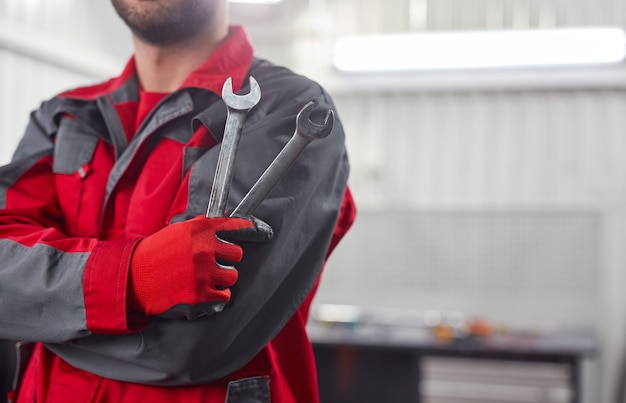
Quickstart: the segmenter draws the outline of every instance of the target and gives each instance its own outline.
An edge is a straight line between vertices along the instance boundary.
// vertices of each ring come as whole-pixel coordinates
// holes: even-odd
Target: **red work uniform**
[[[227,112],[219,95],[226,77],[232,77],[235,92],[247,85],[249,76],[256,77],[263,97],[249,114],[242,134],[227,209],[234,207],[293,133],[297,112],[309,101],[335,109],[331,99],[319,84],[255,56],[243,28],[234,26],[221,46],[172,94],[141,93],[132,58],[120,76],[98,85],[71,90],[48,100],[34,113],[10,165],[0,167],[0,310],[0,337],[37,342],[19,388],[18,402],[243,402],[318,402],[315,360],[305,329],[311,302],[326,258],[351,225],[356,211],[346,183],[349,169],[343,131],[339,118],[330,136],[310,144],[291,169],[254,214],[274,229],[275,237],[267,243],[246,245],[231,303],[221,313],[195,320],[133,317],[127,310],[128,275],[133,248],[139,240],[168,225],[205,213]]]

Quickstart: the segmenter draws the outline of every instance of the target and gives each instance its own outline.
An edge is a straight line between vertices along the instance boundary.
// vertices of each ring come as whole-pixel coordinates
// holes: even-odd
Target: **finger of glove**
[[[271,226],[256,217],[248,215],[244,215],[229,217],[216,217],[210,218],[200,215],[191,220],[194,226],[199,229],[204,228],[210,228],[217,233],[219,237],[227,241],[234,242],[263,242],[272,239],[273,233]]]
[[[156,316],[158,316],[167,319],[180,319],[195,320],[204,317],[213,315],[222,311],[226,307],[226,302],[219,302],[208,302],[197,304],[179,304],[172,307],[166,311]]]
[[[220,229],[218,233],[217,233],[220,238],[231,242],[264,242],[273,239],[273,230],[270,225],[254,216],[236,216],[231,218],[235,220],[242,220],[250,223],[250,225],[235,229]]]
[[[144,312],[149,315],[161,316],[165,313],[172,310],[173,307],[180,306],[195,306],[201,304],[225,304],[230,300],[231,292],[229,288],[224,288],[218,287],[215,283],[209,284],[204,284],[201,282],[190,288],[188,286],[186,291],[178,292],[178,289],[182,290],[186,284],[181,284],[177,285],[177,291],[172,293],[162,292],[159,296],[155,296],[142,305]],[[179,318],[187,315],[178,315]]]
[[[217,237],[214,249],[214,253],[215,259],[220,261],[236,263],[241,261],[243,257],[243,251],[242,247],[236,244],[225,241]]]
[[[223,265],[217,262],[217,268],[213,271],[212,282],[217,289],[229,288],[236,284],[238,277],[238,271],[234,267]]]

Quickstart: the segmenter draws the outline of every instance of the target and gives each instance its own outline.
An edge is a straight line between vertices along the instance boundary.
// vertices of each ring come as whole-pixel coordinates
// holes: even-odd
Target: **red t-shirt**
[[[139,96],[139,100],[136,111],[134,132],[136,132],[141,124],[148,115],[159,102],[168,95],[168,93],[152,92],[147,92],[140,89]]]

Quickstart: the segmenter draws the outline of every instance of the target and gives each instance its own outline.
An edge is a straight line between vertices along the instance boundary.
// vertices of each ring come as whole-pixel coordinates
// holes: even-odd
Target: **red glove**
[[[234,267],[220,264],[219,261],[236,263],[241,261],[243,254],[241,246],[223,240],[219,236],[244,241],[263,241],[271,238],[272,232],[268,225],[254,217],[238,218],[221,217],[213,218],[199,216],[193,219],[168,226],[140,241],[132,255],[130,271],[129,300],[129,307],[149,315],[157,315],[168,318],[178,318],[185,317],[192,319],[222,311],[231,296],[230,288],[237,282],[238,272]]]

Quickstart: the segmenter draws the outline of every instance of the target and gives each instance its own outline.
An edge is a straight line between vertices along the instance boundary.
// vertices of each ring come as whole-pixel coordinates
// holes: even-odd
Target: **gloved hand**
[[[230,289],[238,280],[238,273],[235,267],[225,265],[240,262],[243,256],[242,246],[223,240],[227,239],[237,242],[251,241],[256,242],[271,239],[273,234],[271,227],[262,221],[252,217],[225,217],[209,218],[199,216],[193,219],[168,226],[140,241],[136,247],[131,258],[129,294],[129,310],[138,310],[147,315],[156,315],[168,318],[183,318],[192,319],[221,311],[232,296]]]

